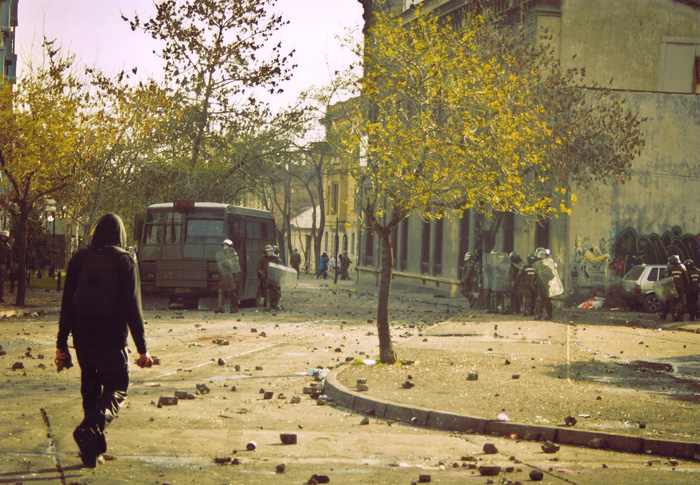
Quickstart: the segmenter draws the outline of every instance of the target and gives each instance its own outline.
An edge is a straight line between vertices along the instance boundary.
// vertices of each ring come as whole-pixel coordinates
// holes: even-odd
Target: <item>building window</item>
[[[503,251],[509,253],[514,252],[514,245],[515,217],[513,213],[505,213],[503,221]]]
[[[350,252],[353,254],[355,254],[355,233],[352,233],[351,236],[351,248]]]
[[[700,52],[700,38],[682,37],[663,37],[662,42],[662,51],[659,81],[659,90],[666,92],[689,93],[699,93],[700,83],[698,76],[698,56]]]
[[[549,220],[543,218],[539,218],[535,225],[535,247],[538,248],[538,247],[549,248],[549,237],[550,227]]]
[[[444,219],[440,219],[435,222],[435,228],[433,238],[433,270],[432,274],[435,276],[438,276],[442,274],[442,256]]]
[[[430,222],[423,222],[422,232],[421,265],[421,274],[429,274],[430,254],[430,238],[431,226]]]
[[[400,224],[401,238],[399,270],[406,270],[408,265],[407,266],[408,252],[408,227],[409,221],[407,217]]]

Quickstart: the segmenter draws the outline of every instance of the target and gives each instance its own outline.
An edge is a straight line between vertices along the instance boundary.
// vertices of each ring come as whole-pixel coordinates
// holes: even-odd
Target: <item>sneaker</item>
[[[79,427],[75,429],[73,436],[80,450],[80,457],[84,466],[90,468],[95,468],[97,465],[97,459],[100,454],[98,450],[99,443],[96,435],[91,429]]]

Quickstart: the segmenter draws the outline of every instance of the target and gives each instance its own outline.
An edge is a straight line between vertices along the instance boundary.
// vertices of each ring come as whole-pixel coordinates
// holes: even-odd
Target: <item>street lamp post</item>
[[[334,284],[337,284],[337,280],[339,268],[338,266],[339,262],[339,217],[337,214],[336,220],[335,243],[335,255],[334,268],[335,266],[334,275]]]

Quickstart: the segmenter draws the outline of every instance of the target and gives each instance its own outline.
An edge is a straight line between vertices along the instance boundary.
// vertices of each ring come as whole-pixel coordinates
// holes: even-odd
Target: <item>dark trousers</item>
[[[515,286],[511,289],[510,296],[510,312],[515,313],[519,313],[522,305],[522,288],[519,286]]]
[[[687,296],[687,312],[688,310],[690,320],[695,320],[698,316],[698,293],[694,291],[690,291]]]
[[[553,310],[551,299],[548,294],[548,290],[542,285],[538,285],[535,306],[535,315],[541,317],[544,311],[547,318],[552,318]]]
[[[534,313],[536,298],[536,293],[534,289],[529,285],[524,285],[522,297],[524,306],[524,315],[533,315]]]
[[[128,356],[125,348],[103,347],[85,347],[76,348],[76,354],[81,370],[81,393],[83,402],[84,418],[78,428],[86,428],[92,430],[102,442],[104,448],[101,452],[107,451],[104,439],[104,431],[117,414],[126,399],[129,381],[128,364]]]
[[[267,308],[277,309],[281,298],[281,287],[267,283],[266,287],[267,291],[266,296],[267,296],[266,307]]]

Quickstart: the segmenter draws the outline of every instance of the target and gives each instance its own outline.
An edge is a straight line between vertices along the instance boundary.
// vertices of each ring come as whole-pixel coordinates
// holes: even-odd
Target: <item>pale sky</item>
[[[152,0],[19,0],[18,25],[15,30],[18,59],[18,77],[21,77],[28,56],[40,53],[42,36],[56,40],[59,45],[75,54],[81,64],[99,67],[111,75],[136,65],[139,75],[151,75],[159,79],[161,71],[161,61],[151,51],[161,51],[150,36],[140,31],[132,32],[128,23],[121,20],[120,10],[130,19],[136,11],[143,23],[155,13]],[[277,106],[292,103],[299,93],[312,85],[320,86],[328,84],[333,71],[345,68],[353,58],[335,39],[335,35],[342,35],[345,28],[360,28],[362,21],[362,8],[358,0],[277,0],[276,8],[290,23],[280,35],[285,51],[297,49],[292,61],[299,65],[292,81],[285,85],[285,95],[271,102]]]

